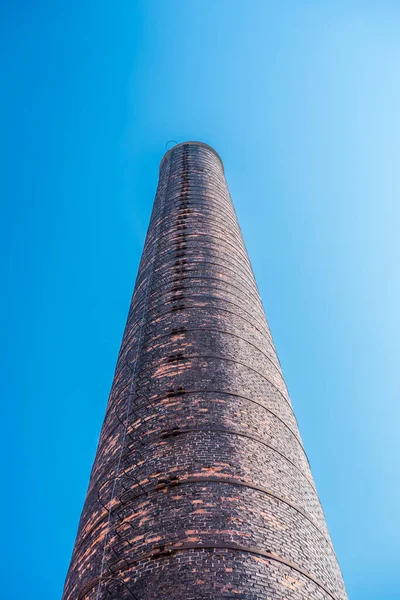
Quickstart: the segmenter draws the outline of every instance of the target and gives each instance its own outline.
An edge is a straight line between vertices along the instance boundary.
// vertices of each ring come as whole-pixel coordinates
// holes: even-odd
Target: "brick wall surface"
[[[225,180],[221,160],[211,148],[199,143],[185,143],[170,150],[161,163],[159,184],[97,452],[64,592],[63,600],[218,600],[345,600],[347,596],[252,271]]]

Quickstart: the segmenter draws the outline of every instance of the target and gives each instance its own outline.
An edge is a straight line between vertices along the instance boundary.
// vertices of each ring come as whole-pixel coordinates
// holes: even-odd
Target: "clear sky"
[[[1,596],[10,600],[52,600],[60,597],[87,485],[157,183],[158,165],[168,140],[200,140],[211,144],[222,156],[227,177],[351,600],[398,600],[400,596],[399,423],[400,278],[399,273],[400,5],[398,1],[312,0],[121,0],[110,2],[102,0],[3,0],[0,30],[1,94],[0,98],[2,190],[2,328],[3,410],[1,500],[2,504]]]

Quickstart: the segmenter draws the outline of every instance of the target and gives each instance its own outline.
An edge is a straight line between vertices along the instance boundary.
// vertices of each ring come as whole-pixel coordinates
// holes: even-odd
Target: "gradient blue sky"
[[[2,165],[3,201],[1,243],[3,338],[1,348],[6,418],[2,421],[2,597],[17,600],[53,600],[60,597],[97,442],[157,182],[158,166],[168,140],[200,139],[214,146],[224,159],[225,170],[351,600],[399,600],[400,538],[399,402],[400,278],[399,273],[400,5],[398,1],[306,0],[227,0],[3,1],[0,30]]]

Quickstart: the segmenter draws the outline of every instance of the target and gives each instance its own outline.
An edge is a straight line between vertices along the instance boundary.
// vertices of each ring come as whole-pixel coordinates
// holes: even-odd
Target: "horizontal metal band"
[[[198,194],[193,194],[183,199],[178,195],[169,198],[167,207],[169,215],[175,217],[187,210],[194,211],[195,210],[204,215],[212,215],[213,217],[223,219],[231,224],[234,232],[239,234],[241,241],[245,248],[245,244],[238,220],[231,201],[226,199],[216,198],[212,192],[202,196]],[[151,236],[153,226],[159,218],[161,221],[165,216],[160,208],[155,208],[152,213],[147,234]],[[146,238],[145,243],[149,244],[150,238]]]
[[[162,439],[166,439],[170,437],[175,437],[179,435],[198,432],[216,432],[239,436],[249,439],[263,445],[278,454],[293,466],[307,481],[317,496],[317,493],[314,482],[289,458],[281,452],[281,451],[265,442],[262,438],[248,434],[248,433],[226,428],[208,428],[206,427],[200,428],[177,427],[169,430],[162,430],[161,432],[154,435],[148,436],[148,434],[144,434],[140,439],[142,446],[154,443],[154,440]],[[103,443],[99,444],[98,448],[103,448],[109,438],[119,426],[115,425],[107,436]],[[107,465],[107,473],[117,461],[116,458]],[[94,486],[90,485],[88,489],[92,489]],[[94,483],[97,483],[98,479],[96,479]],[[119,425],[123,423],[118,419],[120,421]]]
[[[222,478],[214,476],[210,477],[196,477],[181,479],[178,480],[178,486],[182,485],[201,482],[202,483],[208,483],[227,484],[252,489],[263,493],[289,506],[298,513],[302,515],[305,519],[309,521],[325,539],[332,548],[332,543],[329,537],[326,536],[313,519],[308,516],[304,511],[282,496],[277,494],[266,488],[246,481],[230,478]]]
[[[190,394],[208,394],[225,395],[243,399],[244,400],[255,404],[272,415],[274,417],[284,426],[297,441],[309,465],[310,465],[309,461],[300,437],[289,427],[289,425],[274,412],[258,401],[242,395],[224,390],[204,389],[185,389],[184,393],[186,396]],[[135,405],[138,411],[143,408],[145,408],[150,404],[151,406],[168,398],[167,392],[152,399],[151,403],[143,403],[139,405]],[[121,424],[119,422],[107,432],[107,438],[99,442],[97,453],[103,446],[107,440]],[[113,410],[115,410],[115,406],[113,406],[108,408],[104,422],[108,417],[109,413]],[[130,382],[120,391],[122,392],[130,387]]]
[[[181,269],[184,265],[175,265],[176,261],[187,259],[186,266],[188,273],[197,270],[201,271],[205,267],[211,267],[214,274],[223,275],[229,279],[229,271],[236,275],[235,283],[244,287],[235,286],[244,296],[248,298],[248,307],[259,305],[258,307],[261,312],[261,316],[265,317],[262,304],[258,290],[254,286],[253,290],[248,284],[244,275],[243,277],[233,268],[211,260],[193,260],[193,257],[188,256],[176,257],[176,250],[170,251],[171,257],[165,263],[154,267],[154,277],[160,278],[165,273],[171,272],[171,275],[174,275],[174,271],[177,267]],[[219,269],[214,269],[215,266]]]
[[[182,278],[186,280],[195,279],[210,281],[216,281],[223,285],[238,291],[240,295],[232,294],[243,303],[243,296],[246,296],[249,300],[246,307],[250,308],[257,305],[260,310],[261,321],[267,321],[261,300],[258,294],[252,294],[252,291],[243,280],[234,280],[234,284],[226,274],[226,279],[222,279],[214,275],[220,274],[224,266],[219,264],[205,261],[188,261],[186,257],[178,258],[176,256],[171,259],[171,264],[164,264],[156,269],[151,288],[150,296],[154,295],[156,291],[168,283],[176,282],[182,273],[177,273],[176,268],[183,269]],[[147,281],[145,277],[136,288],[131,301],[130,311],[135,310],[138,305],[143,301],[141,297]],[[206,274],[205,268],[197,268],[198,265],[203,266],[208,264],[220,267],[220,272],[213,271],[213,275]],[[188,262],[177,265],[175,261],[185,260]],[[216,289],[225,289],[221,288],[212,287],[209,291]]]
[[[241,319],[256,329],[259,333],[267,338],[271,343],[272,337],[268,329],[263,330],[262,328],[268,328],[267,322],[262,323],[251,314],[240,306],[230,300],[222,299],[217,296],[201,295],[201,299],[215,300],[221,303],[229,304],[240,310],[254,320],[253,322],[239,314],[229,310],[220,306],[208,306],[206,310],[218,310],[222,312],[226,312],[234,315]],[[143,327],[155,320],[171,312],[170,309],[160,313],[155,317],[149,318],[146,322],[138,326],[134,333],[130,333],[131,337],[133,335]],[[230,284],[226,282],[223,282],[219,279],[201,275],[197,275],[193,277],[186,275],[185,280],[195,279],[212,280],[224,283],[229,286]],[[130,310],[127,322],[128,325],[134,315]],[[152,312],[156,311],[159,306],[147,310],[148,315]],[[136,311],[139,305],[139,302],[133,311]],[[196,306],[192,307],[184,307],[187,308],[196,308]],[[231,295],[239,299],[235,294]],[[192,271],[188,271],[189,275]]]
[[[150,552],[142,553],[132,560],[123,559],[124,565],[114,571],[109,571],[110,576],[123,572],[129,569],[135,564],[143,560],[149,559],[153,560],[170,556],[177,552],[192,550],[222,550],[233,551],[257,555],[284,565],[297,572],[313,583],[327,594],[333,600],[338,600],[334,594],[321,582],[312,575],[293,562],[275,554],[256,547],[229,543],[212,544],[208,543],[186,543],[172,542]],[[78,597],[78,600],[83,600],[84,596],[90,592],[99,582],[101,578],[96,578],[90,582],[83,588]]]
[[[216,240],[215,244],[218,245],[224,244],[225,247],[229,246],[233,249],[232,254],[232,258],[239,257],[238,254],[242,259],[244,264],[250,266],[249,260],[244,253],[245,253],[245,248],[243,248],[243,252],[239,251],[238,247],[230,243],[227,239],[222,236],[217,236],[207,232],[202,232],[196,233],[186,233],[186,238],[192,237],[196,238],[200,242],[202,241],[201,238],[206,238],[206,241],[211,241],[214,239]],[[166,245],[170,245],[172,243],[166,234],[156,239],[156,235],[153,243],[149,244],[149,249],[152,249],[157,240],[159,238],[161,247],[163,247],[163,237],[167,237],[166,241]],[[145,270],[149,267],[143,262],[140,266],[139,275],[142,276]],[[144,254],[144,261],[148,258]]]
[[[121,507],[124,508],[134,500],[141,499],[149,494],[163,491],[171,487],[193,484],[202,484],[209,483],[221,485],[231,485],[251,489],[269,496],[290,507],[308,521],[319,533],[333,550],[332,542],[327,534],[322,531],[317,523],[304,511],[298,507],[289,500],[263,486],[260,486],[244,480],[232,478],[223,478],[216,476],[202,476],[179,478],[178,476],[173,480],[168,481],[168,476],[163,476],[167,481],[161,484],[153,485],[144,492],[139,493],[129,503],[113,505],[110,510],[99,516],[90,528],[82,537],[77,545],[77,548],[81,547],[87,538],[96,528],[102,522],[107,519],[109,514],[115,514]]]
[[[186,327],[184,331],[178,333],[175,335],[183,335],[183,337],[186,333],[197,332],[204,332],[215,333],[230,336],[241,340],[253,348],[258,352],[272,365],[274,369],[277,373],[283,380],[283,376],[279,368],[267,354],[261,349],[252,342],[245,338],[235,333],[220,329],[217,327],[200,327],[194,328],[190,327]],[[157,348],[156,343],[163,339],[173,337],[174,333],[169,332],[162,335],[155,337],[151,339],[152,344],[151,348]],[[268,339],[268,344],[273,348],[271,343]]]
[[[217,355],[197,354],[187,354],[187,355],[180,357],[176,362],[182,363],[188,360],[198,359],[213,360],[218,360],[233,363],[244,367],[260,376],[265,381],[269,383],[282,398],[292,411],[293,413],[293,408],[290,401],[278,388],[272,381],[256,369],[244,362],[231,358]],[[137,372],[135,376],[137,381],[144,378],[142,374],[157,368],[161,365],[174,364],[168,362],[168,358],[160,360],[160,364],[146,366]]]
[[[158,434],[150,439],[156,439],[160,437],[167,440],[170,437],[176,437],[181,435],[199,432],[214,433],[222,433],[230,435],[235,435],[239,437],[243,437],[256,442],[266,447],[279,455],[293,466],[302,476],[312,488],[316,495],[317,494],[314,482],[290,459],[285,455],[274,447],[265,442],[260,438],[250,435],[250,434],[230,429],[220,428],[175,428],[177,429],[167,430],[160,434]]]
[[[221,216],[220,211],[213,210],[207,205],[202,205],[201,209],[191,201],[187,207],[169,205],[169,213],[168,217],[157,216],[154,220],[152,225],[156,226],[158,220],[163,221],[164,228],[163,235],[164,238],[176,234],[183,233],[186,228],[191,232],[193,228],[200,232],[216,231],[229,239],[240,245],[241,254],[245,249],[241,233],[237,227],[234,218],[229,219],[229,213],[224,212]],[[249,263],[248,255],[245,262]],[[152,236],[150,232],[149,243]],[[181,226],[185,226],[184,230]]]
[[[268,330],[268,325],[266,321],[262,326],[267,328],[265,330],[259,328],[259,324],[257,320],[252,322],[238,313],[236,313],[220,306],[208,306],[206,310],[218,310],[236,316],[258,331],[260,335],[265,337],[271,344],[273,338]],[[129,331],[129,338],[134,337],[140,329],[149,325],[158,319],[171,313],[170,309],[149,318],[135,329]],[[194,277],[188,276],[185,277],[185,281],[189,281],[189,287],[190,285],[190,280],[212,280],[221,283],[219,279],[201,275],[197,275]],[[134,310],[129,312],[126,329],[130,321],[134,317],[134,313],[140,305],[138,303]],[[253,316],[231,301],[225,299],[223,302],[230,304],[240,309],[251,317]],[[207,296],[206,299],[217,300],[223,300],[216,296]],[[121,350],[126,346],[127,341],[126,338],[121,346]],[[164,285],[168,285],[173,282],[169,279]],[[228,291],[227,293],[239,299],[236,295]],[[210,291],[217,290],[220,288],[211,288]],[[224,282],[222,282],[228,286],[232,285],[231,284]],[[190,306],[186,308],[196,308],[196,306]],[[157,307],[151,309],[153,313]],[[206,298],[202,294],[201,298]]]
[[[234,255],[224,251],[217,254],[210,246],[202,245],[194,245],[195,240],[191,240],[178,237],[178,241],[168,241],[162,253],[158,249],[157,258],[158,264],[155,271],[159,271],[163,266],[173,269],[174,267],[173,263],[176,258],[176,253],[185,253],[184,258],[189,260],[188,264],[203,264],[217,266],[240,275],[240,280],[244,282],[245,287],[250,290],[254,289],[254,294],[257,299],[261,298],[256,284],[255,283],[254,275],[241,259],[236,260]],[[178,249],[173,246],[186,245],[184,249]],[[211,252],[207,255],[205,255],[201,250],[207,250]],[[148,267],[144,266],[142,272]],[[192,234],[186,234],[188,238]],[[222,262],[214,262],[217,260]],[[196,258],[201,259],[196,261]]]
[[[147,314],[149,315],[155,312],[164,305],[171,305],[175,302],[183,303],[185,299],[197,301],[198,302],[205,300],[213,302],[214,301],[220,305],[222,304],[226,304],[236,308],[243,313],[244,313],[251,319],[253,319],[253,323],[247,319],[246,320],[260,331],[260,327],[264,327],[259,319],[255,317],[255,311],[252,313],[233,301],[208,294],[208,295],[203,294],[193,295],[188,294],[180,300],[169,300],[154,306],[154,304],[147,307]],[[232,314],[238,314],[223,308],[221,306],[217,306],[218,309],[223,310]],[[270,333],[264,330],[263,334],[271,341]],[[202,307],[204,312],[210,307]],[[181,309],[191,308],[190,306],[186,306]],[[232,294],[233,297],[240,299],[236,295]],[[131,319],[132,315],[130,314],[128,318]]]
[[[247,255],[245,247],[241,248],[227,240],[226,236],[221,235],[217,235],[211,231],[197,233],[178,229],[174,232],[168,232],[165,236],[166,239],[161,241],[157,251],[161,253],[156,257],[162,257],[165,248],[171,248],[172,244],[177,243],[196,241],[199,248],[204,248],[213,249],[213,244],[217,249],[223,247],[225,254],[233,259],[239,266],[243,267],[250,276],[255,287],[258,290],[253,271]],[[156,243],[157,239],[154,235],[154,240],[149,239],[148,247],[144,253],[139,269],[137,282],[141,281],[150,265],[150,258],[147,254],[153,254],[151,251]]]
[[[144,248],[147,249],[152,242],[153,234],[153,228],[160,222],[167,221],[167,219],[175,218],[186,215],[191,216],[195,216],[202,215],[205,219],[210,217],[221,220],[230,226],[230,230],[233,235],[237,236],[244,251],[246,248],[242,233],[236,215],[232,209],[232,205],[227,202],[226,206],[218,200],[214,199],[211,194],[204,198],[192,196],[184,201],[180,198],[170,199],[168,205],[168,217],[159,210],[152,213]],[[247,260],[249,261],[248,255]]]
[[[151,232],[147,243],[149,250],[159,239],[159,249],[163,249],[166,246],[170,245],[176,237],[195,237],[201,244],[206,237],[212,244],[215,239],[214,243],[218,246],[222,242],[227,250],[231,252],[231,256],[241,260],[242,264],[244,264],[250,269],[250,262],[242,238],[238,235],[236,236],[227,234],[226,230],[212,224],[204,223],[204,229],[199,229],[195,230],[195,223],[189,227],[188,222],[193,220],[189,216],[180,223],[170,223],[171,215],[165,217],[169,224],[169,227],[164,229],[163,233],[158,237]],[[147,258],[145,253],[144,258]]]

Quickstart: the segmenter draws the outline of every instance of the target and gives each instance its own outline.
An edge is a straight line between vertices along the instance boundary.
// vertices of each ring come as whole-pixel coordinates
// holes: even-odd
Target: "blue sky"
[[[399,599],[399,422],[400,278],[399,274],[400,4],[394,1],[308,0],[255,1],[85,0],[66,2],[16,0],[2,3],[0,59],[3,90],[0,100],[3,217],[1,226],[2,312],[3,425],[2,478],[2,596],[16,600],[53,600],[61,595],[157,183],[158,165],[168,140],[202,140],[214,146],[224,160],[227,177],[351,600],[390,600]]]

